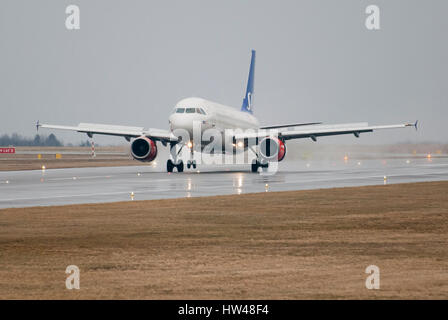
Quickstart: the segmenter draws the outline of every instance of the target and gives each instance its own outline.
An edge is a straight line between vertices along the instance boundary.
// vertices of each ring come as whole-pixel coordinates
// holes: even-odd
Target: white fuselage
[[[211,129],[215,129],[220,132],[224,142],[226,130],[231,129],[235,130],[240,129],[244,130],[249,129],[259,129],[259,120],[248,112],[241,111],[234,108],[200,98],[192,98],[184,99],[178,102],[169,118],[170,129],[176,136],[176,131],[181,130],[186,130],[193,141],[194,134],[199,134],[193,132],[193,128],[199,124],[201,137],[206,130]]]

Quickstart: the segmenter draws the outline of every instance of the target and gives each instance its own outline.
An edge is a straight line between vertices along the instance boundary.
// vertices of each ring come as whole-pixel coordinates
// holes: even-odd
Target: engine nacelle
[[[279,162],[283,160],[286,154],[286,147],[285,142],[277,138],[271,137],[264,137],[259,144],[259,150],[261,155],[265,160],[270,161],[275,161],[275,160]]]
[[[144,162],[148,162],[152,161],[156,158],[157,154],[157,147],[155,141],[145,136],[142,136],[137,138],[132,142],[131,147],[131,153],[134,159]]]

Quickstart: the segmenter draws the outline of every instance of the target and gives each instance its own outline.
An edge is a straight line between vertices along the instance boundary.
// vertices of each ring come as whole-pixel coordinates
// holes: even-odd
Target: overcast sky
[[[421,129],[417,133],[413,130],[396,130],[363,135],[358,143],[373,143],[437,141],[447,142],[448,98],[448,65],[447,61],[448,1],[398,0],[331,0],[281,1],[239,0],[125,1],[97,0],[46,1],[2,0],[0,6],[0,134],[17,132],[28,136],[35,135],[35,122],[75,125],[81,121],[161,128],[168,129],[168,117],[177,101],[188,96],[197,96],[240,108],[244,93],[251,49],[257,49],[254,109],[262,124],[319,121],[334,123],[366,121],[372,124],[392,124],[420,119]],[[70,31],[65,28],[66,8],[70,4],[79,5],[81,13],[81,30]],[[366,7],[374,3],[380,7],[380,31],[370,31],[365,27]],[[56,133],[67,142],[85,140],[86,136],[78,133]],[[351,137],[323,138],[325,142],[351,142],[356,139]],[[96,140],[105,143],[123,143],[122,137]]]

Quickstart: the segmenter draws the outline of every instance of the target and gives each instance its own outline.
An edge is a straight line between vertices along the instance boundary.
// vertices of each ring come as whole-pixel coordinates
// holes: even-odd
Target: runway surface
[[[338,161],[328,160],[308,160],[287,161],[280,163],[277,174],[251,174],[249,166],[228,166],[222,171],[222,167],[205,166],[193,171],[186,171],[180,174],[164,172],[164,163],[153,166],[103,167],[0,172],[0,208],[58,205],[155,199],[203,196],[310,189],[415,182],[448,180],[448,157],[429,158],[401,155],[387,158]]]

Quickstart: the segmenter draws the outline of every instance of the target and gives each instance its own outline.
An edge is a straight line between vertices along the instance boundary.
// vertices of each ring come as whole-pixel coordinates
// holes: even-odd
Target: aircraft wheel
[[[187,169],[190,169],[191,165],[191,163],[189,159],[187,162]]]
[[[174,165],[171,159],[170,158],[167,162],[167,172],[173,172]]]
[[[195,160],[193,161],[192,162],[193,169],[196,169],[196,161]]]
[[[258,170],[259,165],[258,161],[254,160],[252,162],[251,168],[251,172],[256,173]]]
[[[179,173],[183,172],[184,170],[184,165],[183,161],[179,161],[181,162],[177,165],[177,169]]]

